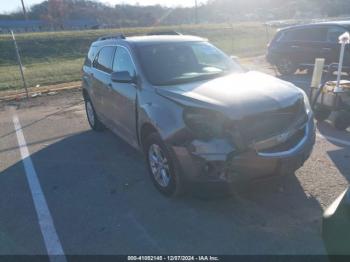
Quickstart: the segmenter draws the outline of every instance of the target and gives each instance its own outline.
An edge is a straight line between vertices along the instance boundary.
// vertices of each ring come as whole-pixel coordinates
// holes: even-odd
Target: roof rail
[[[126,37],[121,33],[119,34],[113,35],[109,35],[103,36],[97,39],[99,40],[97,41],[101,41],[111,39],[125,39]]]
[[[182,34],[176,31],[170,30],[168,31],[155,31],[147,33],[147,36],[165,35],[182,35]]]

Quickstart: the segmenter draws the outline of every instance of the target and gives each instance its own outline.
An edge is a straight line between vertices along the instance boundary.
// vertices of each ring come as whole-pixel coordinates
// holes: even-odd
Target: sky
[[[99,0],[97,1],[113,5],[118,4],[124,3],[131,4],[150,5],[155,4],[159,4],[167,6],[189,6],[194,5],[195,0]],[[21,0],[0,0],[0,13],[6,13],[21,9]],[[29,7],[34,4],[37,4],[44,1],[42,0],[24,0],[26,8],[27,7]],[[198,0],[198,3],[202,3],[207,1],[206,0]]]

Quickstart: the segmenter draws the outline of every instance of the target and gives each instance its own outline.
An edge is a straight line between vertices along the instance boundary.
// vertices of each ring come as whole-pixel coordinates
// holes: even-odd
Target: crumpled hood
[[[166,86],[157,88],[157,92],[161,95],[187,106],[210,108],[221,111],[233,119],[239,119],[247,116],[269,111],[273,111],[293,105],[298,99],[303,99],[303,95],[299,88],[290,83],[281,80],[277,78],[260,72],[251,71],[244,73],[235,73],[211,80],[173,86]]]

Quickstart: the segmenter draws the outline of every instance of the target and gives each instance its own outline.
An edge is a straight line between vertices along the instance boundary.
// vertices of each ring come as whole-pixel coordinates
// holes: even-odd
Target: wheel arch
[[[85,89],[87,88],[83,88],[82,91],[83,97],[86,101],[87,98],[89,98],[89,94],[87,90]]]
[[[139,140],[140,138],[140,146],[144,151],[145,142],[148,136],[154,133],[160,134],[159,133],[155,126],[152,124],[148,122],[144,123],[143,123],[140,129]]]

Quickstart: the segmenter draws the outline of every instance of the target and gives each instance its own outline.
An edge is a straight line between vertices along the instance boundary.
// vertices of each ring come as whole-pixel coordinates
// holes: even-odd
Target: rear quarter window
[[[112,46],[105,46],[107,47],[103,47],[98,53],[93,62],[93,67],[99,70],[110,74],[112,72],[112,68],[114,56],[116,48]]]
[[[97,51],[97,47],[93,46],[89,49],[89,51],[86,57],[85,56],[85,60],[84,65],[87,66],[91,66],[94,59],[96,55]]]
[[[347,30],[345,28],[337,27],[333,27],[328,29],[327,38],[328,41],[334,43],[338,43],[339,41],[339,36],[346,32]]]

